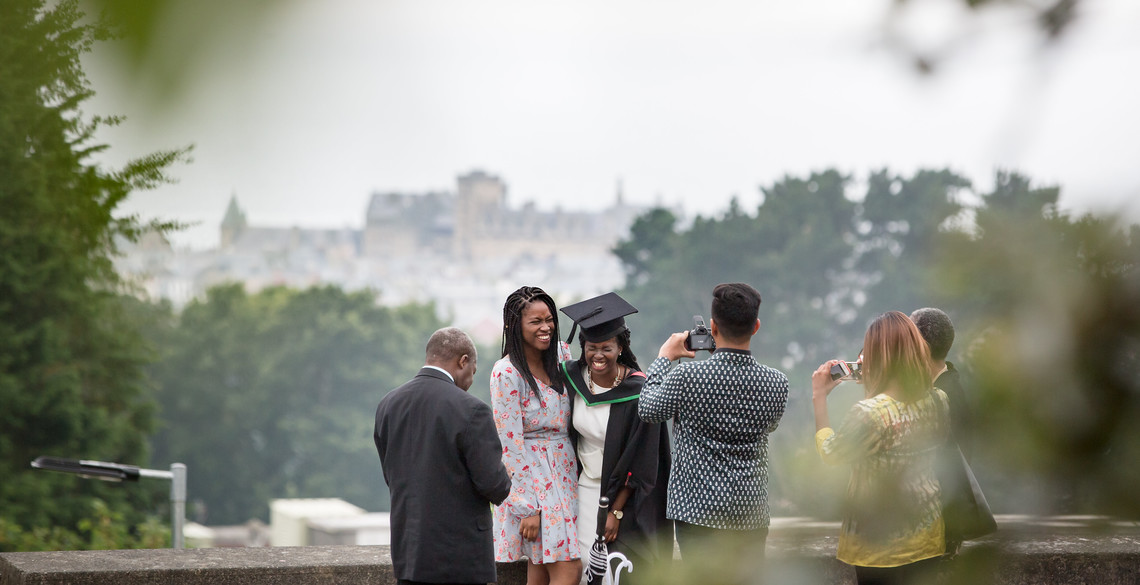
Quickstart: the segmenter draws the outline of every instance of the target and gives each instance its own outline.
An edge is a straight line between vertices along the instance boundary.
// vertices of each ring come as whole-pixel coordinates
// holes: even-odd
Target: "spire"
[[[245,214],[238,205],[235,192],[231,196],[225,215],[220,226],[220,244],[222,249],[228,249],[232,248],[235,242],[247,226]]]
[[[221,224],[222,227],[239,229],[246,226],[246,218],[244,213],[238,205],[236,197],[236,191],[231,196],[228,206]]]
[[[624,203],[623,180],[619,175],[616,182],[616,206],[621,207]]]

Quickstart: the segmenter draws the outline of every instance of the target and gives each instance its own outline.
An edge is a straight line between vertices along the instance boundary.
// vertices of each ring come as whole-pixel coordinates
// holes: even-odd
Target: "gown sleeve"
[[[605,448],[621,449],[610,484],[611,498],[623,486],[628,486],[636,492],[647,493],[655,487],[658,472],[660,439],[663,423],[646,423],[638,415],[637,400],[629,410],[629,420],[623,422],[628,426],[623,438],[615,440],[612,445],[608,435]]]

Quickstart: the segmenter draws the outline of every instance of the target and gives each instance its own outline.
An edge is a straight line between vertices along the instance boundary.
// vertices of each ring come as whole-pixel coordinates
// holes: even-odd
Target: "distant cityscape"
[[[178,250],[159,234],[149,234],[136,243],[121,245],[116,267],[148,299],[169,299],[177,308],[203,295],[211,286],[240,281],[250,293],[276,284],[299,288],[333,283],[348,290],[375,289],[383,305],[398,305],[410,302],[434,302],[439,317],[466,330],[483,344],[497,340],[501,326],[502,302],[511,291],[525,284],[542,286],[563,304],[619,288],[625,283],[622,266],[610,250],[629,233],[630,225],[646,208],[626,204],[619,183],[611,206],[595,212],[539,211],[532,202],[514,208],[507,204],[508,185],[499,177],[478,170],[457,176],[455,190],[414,193],[374,192],[369,198],[361,228],[314,229],[301,226],[281,227],[252,225],[242,210],[238,193],[232,196],[220,227],[219,248],[207,250]]]

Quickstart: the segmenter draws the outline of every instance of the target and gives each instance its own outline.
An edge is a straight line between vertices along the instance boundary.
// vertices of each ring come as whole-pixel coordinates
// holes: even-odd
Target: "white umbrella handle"
[[[620,574],[623,568],[627,572],[632,573],[633,563],[620,552],[614,552],[607,555],[607,566],[605,575],[602,581],[602,585],[619,585],[620,578]],[[613,568],[612,563],[615,559],[619,560],[617,566]]]

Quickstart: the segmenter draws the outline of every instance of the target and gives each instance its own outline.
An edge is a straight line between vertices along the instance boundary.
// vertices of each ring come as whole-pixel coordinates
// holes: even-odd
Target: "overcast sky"
[[[629,202],[682,204],[691,213],[717,214],[735,194],[749,210],[760,201],[759,188],[781,177],[834,167],[859,177],[884,166],[907,175],[919,168],[952,168],[988,189],[995,168],[1018,169],[1040,183],[1060,183],[1064,207],[1080,210],[1129,206],[1135,220],[1140,194],[1140,1],[1084,0],[1079,20],[1059,44],[1046,45],[1023,13],[1005,9],[977,19],[954,0],[912,0],[903,12],[891,14],[892,0],[717,1],[646,0],[547,2],[503,0],[457,1],[300,0],[263,16],[258,28],[240,35],[219,33],[184,76],[186,89],[160,109],[140,98],[138,83],[109,72],[95,58],[92,80],[97,95],[84,109],[89,114],[124,114],[126,123],[99,136],[112,146],[108,162],[193,143],[195,163],[172,170],[181,183],[133,196],[123,211],[201,224],[174,237],[177,244],[212,248],[229,196],[235,192],[251,223],[265,226],[360,227],[370,192],[452,189],[456,175],[478,168],[503,177],[513,204],[534,200],[543,208],[600,209],[612,203],[619,178]],[[934,75],[917,75],[905,45],[938,58]]]

